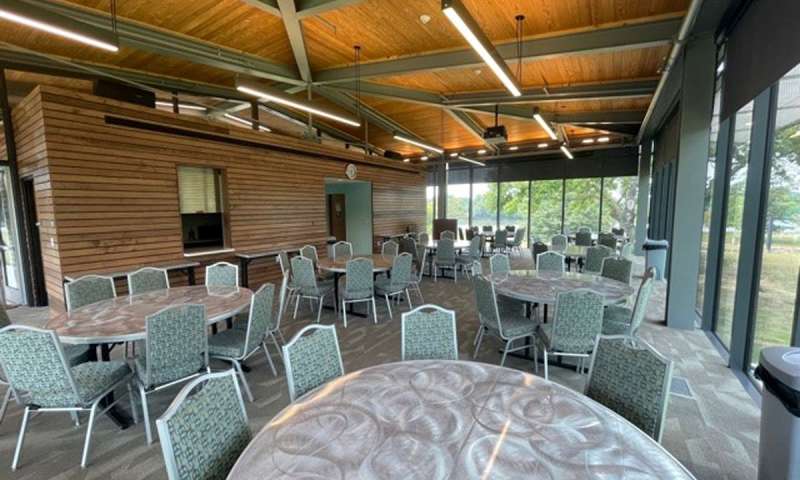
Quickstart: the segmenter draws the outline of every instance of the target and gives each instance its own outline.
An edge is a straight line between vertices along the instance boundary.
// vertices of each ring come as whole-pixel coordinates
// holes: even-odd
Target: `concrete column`
[[[650,195],[650,186],[652,151],[652,140],[646,137],[642,142],[640,152],[638,174],[638,188],[637,211],[635,238],[635,251],[636,255],[642,255],[643,251],[642,246],[647,235],[647,228],[649,211]]]

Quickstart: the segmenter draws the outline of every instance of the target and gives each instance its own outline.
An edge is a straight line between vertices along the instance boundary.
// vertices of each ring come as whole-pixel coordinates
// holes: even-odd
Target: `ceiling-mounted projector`
[[[486,143],[492,145],[504,144],[508,142],[508,137],[506,127],[502,125],[490,127],[484,131],[483,137]]]

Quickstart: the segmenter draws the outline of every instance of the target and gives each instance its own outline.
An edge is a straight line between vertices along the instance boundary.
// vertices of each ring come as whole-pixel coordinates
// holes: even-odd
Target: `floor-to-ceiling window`
[[[576,179],[568,179],[565,183],[564,228],[566,232],[573,233],[577,231],[580,227],[589,227],[593,232],[597,232],[599,226],[600,210],[600,202],[601,178],[578,178]]]
[[[529,182],[525,181],[520,181],[516,182],[505,182],[500,184],[500,227],[513,226],[517,229],[523,228],[527,229],[529,201],[528,195],[529,193],[528,188]],[[527,230],[524,238],[523,236],[523,245],[527,245]]]
[[[716,153],[720,121],[719,117],[720,113],[720,92],[719,87],[715,95],[713,111],[710,128],[709,154],[707,162],[706,175],[706,184],[704,196],[704,203],[702,232],[696,300],[696,310],[698,314],[702,315],[705,291],[705,282],[707,263],[707,257],[710,234],[710,226],[712,202],[714,187],[714,180],[716,164]]]
[[[631,239],[635,231],[638,185],[638,178],[634,176],[624,177],[607,177],[603,179],[603,195],[602,208],[601,231],[608,232],[615,228],[622,228]]]
[[[15,212],[11,187],[10,169],[3,165],[0,169],[0,241],[2,245],[0,249],[0,254],[3,264],[2,279],[4,287],[4,293],[7,303],[22,303],[21,271],[19,263],[18,242],[15,219]],[[8,156],[2,123],[0,123],[0,161],[5,165],[8,161]],[[0,121],[3,121],[2,112],[0,112]]]
[[[436,217],[436,203],[438,192],[438,186],[426,186],[426,231],[430,233],[433,231],[433,221]]]
[[[729,348],[731,338],[733,313],[736,294],[737,272],[738,270],[745,188],[748,171],[748,158],[750,150],[750,141],[752,126],[753,102],[751,101],[736,113],[733,126],[735,128],[728,176],[729,180],[726,201],[724,244],[722,250],[722,264],[720,272],[718,301],[715,328],[716,333],[722,343]]]
[[[561,233],[562,229],[562,193],[563,181],[559,179],[557,180],[547,180],[533,181],[531,184],[531,227],[530,238],[550,244],[551,236]]]
[[[469,214],[470,190],[469,169],[448,170],[446,218],[451,219],[457,219],[459,229],[467,229],[470,225]]]
[[[800,265],[800,65],[785,75],[778,85],[778,97],[769,180],[760,273],[753,342],[750,352],[751,363],[756,364],[762,347],[773,345],[790,345],[791,339],[798,272]]]
[[[492,168],[473,169],[472,202],[472,214],[471,225],[481,227],[490,226],[494,229],[497,228],[497,194],[496,169]]]

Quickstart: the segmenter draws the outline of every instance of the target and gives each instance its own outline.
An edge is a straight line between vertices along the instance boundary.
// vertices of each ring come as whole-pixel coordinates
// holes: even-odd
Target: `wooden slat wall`
[[[292,138],[263,134],[50,87],[40,87],[14,109],[21,175],[35,177],[48,291],[51,306],[58,308],[63,305],[61,277],[99,271],[122,270],[139,265],[183,261],[177,185],[177,164],[214,166],[225,171],[230,246],[240,251],[299,247],[308,242],[317,245],[322,256],[326,229],[324,178],[343,178],[346,163],[359,162],[359,179],[373,182],[373,230],[376,235],[400,233],[410,226],[421,229],[424,224],[425,191],[423,175],[414,168],[380,159],[374,160]],[[106,124],[106,114],[260,142],[266,147],[244,146]],[[279,272],[272,258],[251,264],[250,287],[255,287],[268,280],[276,280]],[[232,255],[197,259],[206,264],[219,260],[236,261]],[[172,281],[186,282],[179,273]],[[198,282],[204,279],[200,268]]]

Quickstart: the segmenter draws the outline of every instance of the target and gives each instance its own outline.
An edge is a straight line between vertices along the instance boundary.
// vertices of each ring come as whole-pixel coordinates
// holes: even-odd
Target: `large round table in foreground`
[[[474,362],[444,361],[411,361],[374,366],[336,379],[289,405],[257,434],[229,474],[229,479],[297,478],[310,479],[473,479],[526,478],[547,479],[592,478],[692,479],[691,474],[656,442],[613,412],[582,395],[561,386],[520,371]]]
[[[601,295],[607,305],[625,300],[634,293],[634,289],[629,285],[619,281],[597,275],[569,272],[542,272],[535,270],[513,270],[509,273],[495,274],[489,276],[495,286],[496,293],[502,295],[528,302],[547,304],[556,304],[557,294],[577,289],[589,289]]]

